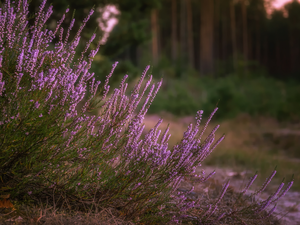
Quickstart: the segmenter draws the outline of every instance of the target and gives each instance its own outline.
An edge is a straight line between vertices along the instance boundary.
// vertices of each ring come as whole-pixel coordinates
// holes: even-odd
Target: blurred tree
[[[53,6],[53,12],[47,23],[46,23],[50,29],[55,29],[57,21],[59,21],[69,5],[70,10],[65,19],[62,25],[65,31],[69,26],[73,11],[75,9],[75,23],[70,33],[69,41],[75,36],[83,20],[88,14],[91,8],[95,5],[95,9],[104,7],[108,5],[115,5],[121,13],[117,17],[118,23],[111,33],[107,42],[101,49],[102,54],[112,58],[116,58],[121,55],[129,48],[130,54],[135,55],[135,52],[137,45],[151,39],[151,33],[145,32],[149,27],[150,25],[149,19],[150,13],[154,8],[159,8],[161,1],[157,0],[147,1],[149,0],[141,0],[137,1],[133,0],[96,0],[82,1],[74,0],[70,1],[66,0],[53,0],[45,4],[47,9],[51,2]],[[87,42],[95,29],[99,27],[97,20],[101,17],[101,13],[96,10],[90,18],[83,31],[81,37],[81,43]],[[29,5],[29,11],[31,15],[37,12],[42,1],[40,0],[32,0]],[[100,28],[96,30],[97,38],[102,37],[103,33]],[[30,26],[34,24],[34,18],[29,21]],[[57,43],[58,39],[54,39],[53,43]]]
[[[235,8],[235,2],[234,0],[230,0],[230,12],[231,36],[232,49],[233,61],[234,71],[237,71],[237,49],[236,32],[236,25]]]
[[[86,17],[93,6],[98,7],[103,7],[111,2],[107,1],[109,0],[104,0],[100,1],[96,0],[91,0],[87,2],[81,1],[56,0],[48,1],[47,0],[44,10],[48,8],[52,3],[53,7],[53,12],[46,24],[50,29],[55,29],[57,22],[61,19],[67,8],[70,9],[66,16],[65,20],[63,21],[62,26],[66,33],[66,30],[69,26],[72,16],[73,12],[75,11],[75,17],[74,15],[75,21],[74,25],[70,33],[69,40],[72,40],[77,32],[84,18]],[[95,10],[94,14],[91,16],[82,33],[81,42],[87,42],[91,36],[96,27],[98,27],[97,18],[101,16],[100,13]],[[29,14],[33,15],[39,11],[39,7],[42,2],[41,0],[29,0]],[[97,37],[104,35],[99,28],[97,32]],[[29,26],[34,25],[34,18],[29,21]],[[55,43],[58,41],[58,37],[52,42]]]
[[[220,18],[222,14],[221,13],[221,0],[215,0],[214,15],[215,15],[214,22],[214,39],[215,45],[214,52],[214,56],[217,60],[220,60],[220,45],[221,41],[220,36]],[[216,67],[219,67],[218,61],[215,64]]]
[[[159,49],[158,45],[159,29],[159,25],[157,19],[158,21],[158,13],[157,9],[153,9],[151,15],[151,22],[152,40],[152,54],[154,66],[157,65],[159,58]]]
[[[274,75],[278,75],[278,73],[288,73],[287,69],[284,65],[291,60],[287,53],[289,52],[287,47],[288,41],[288,36],[289,31],[287,18],[285,18],[283,11],[275,10],[272,14],[267,26],[268,28],[266,36],[267,41],[266,44],[267,50],[266,48],[268,60],[267,64],[270,69],[270,72]]]
[[[137,47],[143,43],[151,40],[151,35],[153,35],[149,31],[151,27],[151,14],[153,9],[159,9],[161,6],[161,0],[154,0],[150,1],[146,0],[141,0],[137,1],[133,0],[110,0],[118,6],[118,10],[121,12],[118,18],[119,22],[112,31],[106,44],[102,48],[102,53],[107,56],[113,58],[117,59],[121,57],[124,52],[129,49],[130,54],[130,58],[133,62],[136,66],[136,55]]]
[[[214,1],[201,0],[201,12],[200,25],[201,23],[200,30],[200,72],[205,75],[214,73],[213,72],[214,60],[213,56],[214,48]]]
[[[300,34],[300,2],[295,0],[285,5],[284,10],[278,10],[270,14],[266,14],[274,0],[150,0],[92,0],[86,1],[72,0],[48,0],[45,7],[47,9],[51,3],[53,7],[53,13],[46,24],[49,29],[55,29],[57,23],[65,12],[69,5],[70,10],[62,24],[65,36],[74,12],[75,23],[70,33],[69,42],[74,38],[83,20],[88,14],[91,8],[95,5],[95,11],[83,30],[77,53],[81,52],[94,31],[98,28],[96,32],[97,38],[90,48],[94,48],[98,38],[102,38],[105,34],[99,26],[100,23],[106,24],[107,20],[101,17],[105,14],[104,9],[112,5],[120,12],[116,17],[118,22],[109,35],[108,39],[100,49],[101,60],[110,68],[112,61],[120,61],[119,68],[124,60],[127,64],[122,67],[126,72],[138,66],[144,67],[147,62],[156,66],[157,70],[164,71],[168,66],[171,76],[182,76],[188,68],[193,68],[205,75],[216,73],[223,76],[236,72],[245,67],[245,59],[247,62],[247,71],[253,71],[253,65],[266,66],[271,74],[278,76],[283,73],[288,78],[292,72],[294,77],[299,76],[300,66],[298,62],[300,55],[300,46],[299,42]],[[39,10],[39,6],[42,0],[29,0],[30,17]],[[34,24],[34,19],[29,19],[29,26]],[[99,71],[105,66],[101,62],[101,67],[95,68]],[[53,44],[57,42],[59,38],[54,38]],[[100,73],[107,73],[106,69]]]
[[[171,18],[172,16],[171,23],[171,40],[172,44],[171,45],[171,57],[173,65],[175,65],[176,62],[178,57],[178,49],[177,28],[177,0],[171,0]]]
[[[248,13],[248,18],[249,30],[248,28],[249,34],[249,39],[252,39],[254,43],[254,47],[252,49],[252,54],[249,54],[249,57],[253,57],[251,58],[256,60],[261,61],[262,57],[262,52],[261,50],[262,46],[261,42],[263,31],[266,27],[267,14],[264,5],[265,4],[264,0],[251,0],[250,2],[249,0]]]
[[[193,19],[192,5],[191,0],[186,0],[187,10],[187,27],[188,51],[188,62],[190,66],[194,68],[194,53],[193,34],[193,22],[192,17]]]
[[[289,36],[290,52],[290,56],[291,60],[290,63],[291,71],[293,72],[300,71],[299,63],[300,55],[300,46],[299,42],[300,36],[300,5],[299,1],[295,0],[291,2],[286,4],[284,7],[286,9],[288,17],[287,17],[289,28]]]
[[[187,21],[186,3],[186,0],[180,0],[180,58],[181,64],[186,64],[187,62],[187,56],[186,52],[187,48],[187,25],[186,27]]]
[[[248,52],[248,32],[247,15],[247,1],[245,0],[241,0],[241,5],[242,7],[241,12],[242,10],[242,15],[243,33],[243,47],[244,63],[245,63],[244,68],[244,73],[248,72],[247,71]]]
[[[221,31],[220,30],[221,41],[219,47],[221,52],[222,52],[221,56],[222,55],[221,59],[224,60],[228,57],[228,51],[229,51],[228,47],[228,43],[230,43],[230,32],[228,31],[232,30],[230,26],[232,21],[231,20],[231,15],[230,17],[231,10],[230,5],[231,7],[231,0],[224,1],[222,0],[220,3],[221,13],[220,17]]]

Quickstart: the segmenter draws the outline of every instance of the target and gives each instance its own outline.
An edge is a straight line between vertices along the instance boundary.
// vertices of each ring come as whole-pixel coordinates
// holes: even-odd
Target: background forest
[[[152,74],[157,78],[164,77],[164,87],[150,109],[150,113],[156,113],[163,110],[179,116],[191,115],[200,108],[211,111],[217,103],[221,107],[217,117],[222,118],[234,117],[240,113],[247,113],[251,115],[266,115],[282,120],[299,119],[300,105],[297,99],[300,95],[300,89],[297,83],[300,78],[300,65],[298,61],[300,57],[300,3],[296,0],[286,3],[282,9],[270,10],[274,0],[215,0],[211,1],[193,0],[101,0],[80,1],[55,0],[51,1],[55,11],[47,23],[50,29],[55,29],[56,21],[60,19],[69,4],[71,10],[66,16],[63,26],[66,31],[72,18],[72,12],[76,17],[75,25],[70,34],[70,41],[74,36],[88,10],[94,6],[97,10],[83,31],[79,53],[96,28],[97,37],[103,37],[103,44],[92,68],[98,79],[103,80],[109,72],[114,61],[120,62],[113,77],[113,82],[118,82],[124,74],[128,74],[131,80],[137,77],[147,65],[151,65]],[[38,11],[39,0],[33,0],[28,10],[33,14]],[[111,24],[110,18],[114,18],[116,24],[110,32],[105,32]],[[34,21],[33,16],[30,22]]]

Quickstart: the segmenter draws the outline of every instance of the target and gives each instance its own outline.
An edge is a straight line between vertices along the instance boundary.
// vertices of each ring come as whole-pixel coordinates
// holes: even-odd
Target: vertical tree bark
[[[298,64],[299,66],[299,37],[298,32],[294,30],[293,29],[290,33],[290,67],[291,72],[293,73],[299,68]]]
[[[142,66],[141,65],[141,60],[143,53],[141,45],[138,45],[136,49],[136,62],[138,67]]]
[[[255,56],[256,61],[260,62],[262,57],[261,56],[261,38],[260,27],[259,18],[257,15],[256,20],[256,58]]]
[[[180,48],[181,63],[186,63],[186,52],[187,46],[186,48],[187,37],[186,20],[186,4],[185,0],[180,0]]]
[[[159,58],[158,51],[158,30],[157,13],[157,9],[153,9],[151,15],[151,22],[152,40],[152,53],[153,61],[154,65],[157,65],[158,61],[158,56]]]
[[[188,40],[188,54],[189,64],[193,69],[194,67],[194,51],[193,34],[193,28],[192,13],[192,9],[191,0],[186,0],[187,8],[187,22]]]
[[[213,43],[214,39],[214,1],[212,0],[201,0],[201,11],[200,26],[201,24],[200,31],[200,72],[205,75],[214,73],[213,72],[214,61],[213,57],[214,47]]]
[[[221,37],[222,41],[222,57],[220,57],[224,60],[227,58],[228,54],[228,50],[227,46],[229,41],[228,41],[230,34],[228,34],[228,30],[231,28],[228,29],[228,13],[230,10],[230,2],[226,1],[225,4],[223,1],[221,9],[222,8],[221,12],[222,14],[221,18],[222,18],[221,24],[222,28]]]
[[[248,55],[247,59],[249,60],[254,59],[252,58],[254,53],[252,52],[254,52],[253,49],[253,40],[251,35],[249,35],[247,39],[248,43],[247,41],[248,51]]]
[[[269,66],[269,58],[268,56],[269,52],[268,41],[266,35],[264,38],[263,51],[264,49],[263,59],[265,66]]]
[[[214,25],[215,30],[214,33],[214,40],[215,42],[214,46],[215,48],[214,52],[214,56],[216,59],[220,59],[220,48],[221,44],[220,35],[220,18],[221,14],[220,7],[220,0],[215,0],[215,5],[214,22],[215,20]],[[215,66],[218,67],[218,65]]]
[[[276,42],[275,49],[276,55],[276,59],[277,69],[278,67],[280,71],[281,70],[281,66],[282,64],[280,54],[280,47],[279,40],[277,40]]]
[[[173,64],[175,64],[178,57],[178,53],[177,32],[177,0],[170,0],[172,1],[171,4],[172,4],[171,7],[172,15],[171,22],[172,20],[171,29],[172,29],[171,34],[171,48],[172,60]]]
[[[235,15],[234,0],[231,0],[230,3],[230,15],[231,33],[232,51],[233,59],[233,63],[234,71],[237,71],[237,49],[236,32],[236,22]]]
[[[246,64],[247,66],[248,56],[248,40],[247,21],[247,11],[246,0],[242,0],[242,16],[243,32],[243,52],[245,67],[244,66],[245,72],[247,71]]]

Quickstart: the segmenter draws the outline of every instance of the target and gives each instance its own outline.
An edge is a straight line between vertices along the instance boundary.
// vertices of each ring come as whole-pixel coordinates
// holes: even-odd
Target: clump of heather
[[[20,0],[15,4],[7,0],[0,10],[0,129],[0,168],[1,180],[0,187],[13,198],[23,200],[46,201],[50,198],[56,207],[67,207],[73,210],[83,210],[94,207],[115,207],[128,219],[135,219],[140,222],[153,221],[175,221],[180,219],[187,210],[201,206],[201,201],[188,202],[184,195],[176,194],[177,187],[185,176],[191,175],[203,182],[207,177],[193,175],[195,170],[223,139],[224,135],[215,141],[215,132],[220,126],[216,126],[206,138],[202,140],[203,135],[217,108],[212,113],[202,129],[200,127],[203,111],[197,112],[195,125],[190,124],[180,143],[170,150],[167,145],[170,136],[168,127],[165,131],[158,130],[162,120],[141,139],[144,128],[143,120],[162,83],[152,84],[152,75],[147,75],[148,65],[129,97],[125,94],[127,87],[127,74],[108,99],[109,80],[117,64],[112,64],[112,70],[99,90],[100,81],[96,81],[93,74],[88,72],[100,46],[100,39],[96,48],[86,56],[89,46],[95,38],[94,33],[79,59],[73,62],[76,48],[80,40],[80,33],[93,12],[93,8],[84,20],[73,40],[69,44],[68,37],[75,20],[73,19],[63,40],[64,29],[60,27],[65,17],[65,13],[58,23],[54,32],[42,28],[52,13],[52,6],[44,13],[45,0],[41,4],[40,9],[36,16],[34,26],[28,28],[26,18],[28,11],[27,1]],[[218,212],[217,207],[230,184],[226,182],[218,200],[200,217],[206,221]],[[255,212],[259,213],[280,197],[279,191],[270,200],[257,208]],[[101,103],[101,108],[99,116],[87,116],[86,112],[97,107]],[[48,50],[49,44],[59,32],[59,40],[53,52]],[[87,98],[83,107],[78,112],[76,109],[79,103]],[[219,219],[226,218],[230,214],[222,214]],[[139,103],[142,107],[136,113]],[[147,98],[142,101],[144,94]]]
[[[209,201],[205,199],[201,199],[202,201],[200,205],[195,207],[199,209],[197,213],[193,212],[193,208],[189,208],[185,213],[178,216],[173,216],[173,221],[179,221],[179,219],[190,221],[196,221],[201,224],[274,224],[274,219],[270,218],[274,212],[275,212],[278,200],[286,194],[293,185],[293,179],[285,186],[282,180],[278,188],[265,200],[261,201],[257,201],[258,196],[269,184],[276,173],[276,167],[275,169],[262,185],[257,190],[250,194],[247,193],[257,177],[257,173],[252,177],[241,191],[237,191],[233,194],[229,194],[226,192],[230,184],[229,180],[224,184],[221,190],[213,190],[218,193],[217,197]],[[221,205],[220,203],[227,194],[231,200],[227,200],[226,204]],[[215,195],[216,193],[209,192],[211,195]],[[203,181],[202,177],[201,181]]]

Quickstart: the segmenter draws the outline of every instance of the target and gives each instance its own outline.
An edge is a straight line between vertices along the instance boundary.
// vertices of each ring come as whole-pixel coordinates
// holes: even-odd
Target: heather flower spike
[[[253,183],[257,177],[257,171],[254,176],[250,179],[248,183],[244,189],[241,193],[244,194],[249,188]]]
[[[267,178],[265,182],[260,189],[255,192],[255,195],[257,195],[263,191],[264,191],[267,186],[275,175],[276,173],[276,169],[277,165],[271,175]]]

